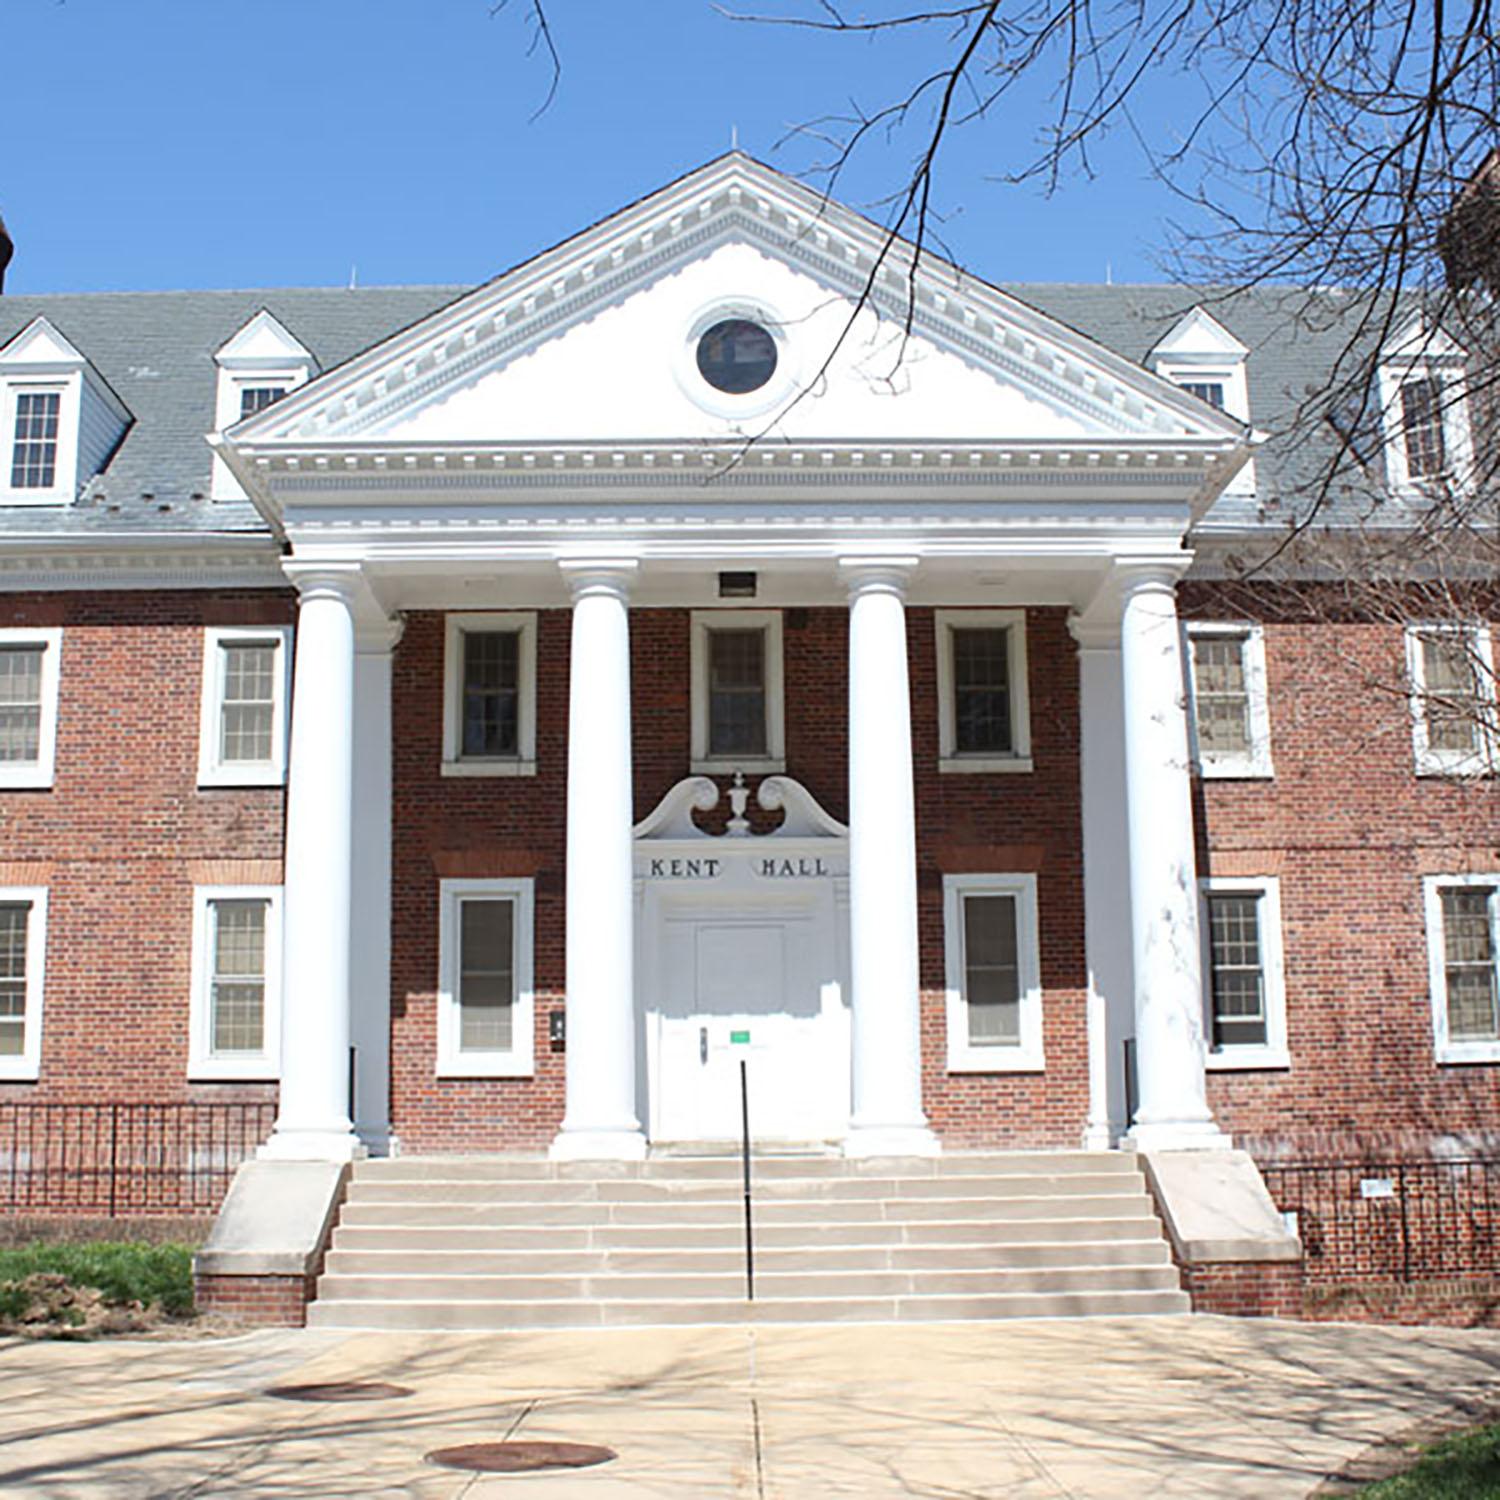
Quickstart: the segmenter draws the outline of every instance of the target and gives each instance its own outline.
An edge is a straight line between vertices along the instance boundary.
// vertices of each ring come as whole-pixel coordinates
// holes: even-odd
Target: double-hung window
[[[1032,769],[1029,719],[1024,610],[940,610],[936,612],[940,769],[946,772],[1028,771]]]
[[[290,668],[290,626],[211,627],[206,630],[200,725],[199,786],[279,785],[285,781],[288,691]]]
[[[0,788],[45,788],[53,785],[62,635],[60,628],[0,630]]]
[[[1410,625],[1406,632],[1406,649],[1415,760],[1418,775],[1460,775],[1481,773],[1492,769],[1496,736],[1496,689],[1490,630],[1486,626],[1446,623]]]
[[[1226,622],[1193,622],[1186,627],[1192,726],[1196,766],[1203,777],[1236,778],[1270,777],[1272,773],[1263,631],[1257,624]]]
[[[1209,1068],[1228,1069],[1284,1068],[1289,1066],[1287,1039],[1279,882],[1275,877],[1213,877],[1200,882],[1205,1027]]]
[[[276,886],[197,887],[195,891],[189,1077],[205,1079],[268,1080],[279,1075],[281,1002],[281,888]]]
[[[1400,387],[1400,423],[1407,475],[1411,480],[1441,477],[1449,465],[1444,433],[1443,390],[1438,380],[1429,376],[1405,380]]]
[[[16,490],[51,489],[56,482],[61,404],[62,397],[59,391],[23,391],[16,394],[14,437],[11,468],[11,487]]]
[[[533,1072],[533,882],[528,879],[455,879],[440,881],[437,1074],[445,1077],[530,1076]]]
[[[0,888],[0,1080],[34,1080],[39,1076],[44,968],[45,964],[47,892],[45,888]]]
[[[782,645],[782,618],[779,611],[749,610],[704,610],[692,615],[691,669],[692,683],[692,767],[695,772],[779,772],[785,769]]]
[[[529,775],[535,773],[535,660],[536,616],[529,613],[449,614],[446,625],[444,696],[443,775]]]
[[[992,1072],[1039,1071],[1044,1067],[1037,906],[1037,878],[1033,874],[945,875],[944,881],[947,1049],[949,1071]]]
[[[1424,879],[1424,897],[1429,953],[1429,974],[1436,1056],[1439,1063],[1500,1062],[1500,873],[1472,875],[1435,876]]]

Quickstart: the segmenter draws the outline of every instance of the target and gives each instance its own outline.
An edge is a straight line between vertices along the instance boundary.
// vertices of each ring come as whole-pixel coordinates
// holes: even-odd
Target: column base
[[[640,1161],[647,1157],[647,1145],[645,1135],[639,1128],[632,1130],[561,1130],[551,1144],[548,1154],[552,1161]]]
[[[1115,1133],[1109,1122],[1090,1122],[1085,1128],[1082,1138],[1082,1149],[1086,1151],[1105,1151],[1111,1149],[1115,1140]]]
[[[369,1154],[367,1147],[352,1131],[278,1130],[257,1151],[257,1158],[267,1160],[347,1162],[365,1159]]]
[[[1233,1150],[1233,1139],[1211,1120],[1202,1121],[1135,1122],[1121,1141],[1123,1148],[1145,1151]]]
[[[842,1145],[843,1156],[850,1158],[898,1157],[935,1157],[942,1153],[941,1141],[927,1126],[917,1126],[852,1126]]]

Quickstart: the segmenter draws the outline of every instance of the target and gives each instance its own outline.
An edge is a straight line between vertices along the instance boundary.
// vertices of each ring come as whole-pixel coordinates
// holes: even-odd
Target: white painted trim
[[[1500,1062],[1500,1035],[1493,1039],[1453,1040],[1449,1037],[1444,943],[1440,892],[1445,888],[1490,886],[1500,892],[1500,871],[1489,873],[1427,876],[1423,878],[1423,899],[1429,962],[1429,988],[1433,1026],[1435,1062],[1440,1065],[1487,1063]],[[1500,968],[1500,893],[1490,900],[1491,948],[1495,962]]]
[[[252,886],[195,886],[193,892],[193,925],[191,971],[188,1078],[193,1081],[274,1081],[280,1077],[283,964],[283,888],[277,884]],[[212,1012],[211,997],[214,906],[222,900],[263,901],[267,903],[265,932],[263,1049],[258,1053],[216,1054],[212,1047]]]
[[[1416,499],[1448,484],[1465,490],[1473,479],[1474,457],[1464,353],[1444,332],[1426,329],[1417,314],[1388,342],[1377,372],[1377,387],[1382,421],[1387,480],[1392,490]],[[1440,410],[1446,462],[1443,475],[1412,477],[1407,463],[1402,386],[1424,380],[1436,381],[1441,391]]]
[[[54,785],[63,631],[60,627],[20,628],[0,630],[0,647],[41,647],[40,701],[38,757],[34,763],[0,762],[0,790],[25,789],[49,789]]]
[[[536,614],[529,611],[448,613],[445,622],[443,730],[441,773],[444,777],[487,777],[530,776],[536,774]],[[468,633],[507,632],[518,634],[518,696],[517,755],[505,757],[465,757],[462,753],[463,634]]]
[[[1484,623],[1412,622],[1405,627],[1404,637],[1415,767],[1417,776],[1458,776],[1490,774],[1497,766],[1496,685],[1491,627]],[[1429,636],[1450,635],[1467,641],[1476,661],[1477,712],[1489,723],[1479,722],[1476,748],[1468,752],[1430,748],[1428,740],[1424,654],[1421,643]]]
[[[83,382],[79,372],[51,376],[7,377],[0,381],[0,505],[7,507],[56,507],[71,504],[78,488],[78,448]],[[20,395],[53,393],[59,395],[58,426],[53,484],[47,487],[15,488],[11,482],[15,446],[18,399]]]
[[[1263,626],[1249,621],[1194,621],[1185,623],[1187,680],[1190,709],[1189,730],[1195,770],[1205,779],[1253,779],[1274,777],[1270,743],[1270,724]],[[1239,637],[1243,644],[1241,655],[1250,719],[1251,748],[1247,754],[1203,751],[1198,740],[1196,665],[1195,642],[1202,637]]]
[[[939,770],[950,773],[1032,772],[1025,609],[939,609],[935,611],[939,732]],[[952,630],[989,628],[1007,629],[1011,722],[1012,754],[1002,757],[959,754],[956,749],[956,725]]]
[[[673,359],[673,378],[686,397],[703,410],[730,421],[747,421],[777,409],[800,388],[803,340],[794,336],[803,333],[764,297],[756,296],[720,297],[696,309],[687,322],[684,337]],[[697,366],[697,346],[703,335],[720,321],[740,319],[761,326],[774,341],[777,357],[776,367],[766,385],[742,395],[721,391],[706,382]]]
[[[1282,1070],[1291,1068],[1287,1031],[1284,954],[1279,879],[1275,877],[1238,877],[1224,876],[1199,879],[1204,1010],[1205,1066],[1210,1071]],[[1212,894],[1251,894],[1259,897],[1257,909],[1267,1041],[1262,1045],[1216,1049],[1213,1044],[1211,940],[1206,898]]]
[[[1042,1022],[1043,1000],[1040,973],[1040,949],[1036,874],[996,874],[943,875],[946,999],[947,1071],[997,1073],[1040,1072],[1045,1070]],[[1017,953],[1020,995],[1019,1024],[1020,1040],[1018,1046],[976,1046],[969,1041],[967,1004],[964,993],[966,965],[961,901],[968,895],[1013,896],[1017,918]]]
[[[475,878],[440,880],[438,1012],[436,1076],[441,1078],[534,1076],[534,881],[529,878]],[[512,1046],[508,1051],[477,1052],[460,1050],[459,963],[459,908],[465,898],[508,899],[512,902],[514,926],[512,959],[515,994],[512,1016]]]
[[[285,625],[258,626],[210,626],[205,628],[202,682],[200,700],[199,787],[281,786],[286,782],[289,692],[292,667],[291,645],[292,627]],[[273,684],[272,752],[270,761],[225,763],[219,759],[219,737],[224,693],[224,645],[274,640],[278,654],[278,665]]]
[[[696,774],[730,774],[737,770],[755,774],[778,774],[785,771],[785,740],[783,616],[780,610],[716,609],[693,611],[691,618],[691,771]],[[765,661],[766,755],[759,757],[713,756],[709,754],[709,663],[708,634],[714,629],[763,629],[766,634]]]
[[[40,1075],[41,1047],[47,932],[48,889],[44,887],[0,887],[0,904],[29,904],[26,933],[26,963],[23,1023],[23,1050],[19,1056],[0,1057],[0,1081],[36,1081]]]

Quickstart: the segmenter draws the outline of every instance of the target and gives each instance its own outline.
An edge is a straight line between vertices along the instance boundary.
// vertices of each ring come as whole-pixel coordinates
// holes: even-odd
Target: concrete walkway
[[[220,1340],[0,1345],[0,1493],[10,1496],[481,1497],[524,1494],[543,1500],[880,1497],[1301,1497],[1366,1446],[1424,1420],[1500,1404],[1500,1334],[1169,1317],[1152,1319],[927,1326],[633,1330],[576,1333],[411,1335],[267,1332]],[[618,1460],[594,1470],[477,1477],[434,1468],[423,1455],[445,1445],[513,1437],[601,1443],[618,1450]],[[260,1395],[269,1383],[378,1378],[414,1387],[410,1398],[338,1405],[293,1404]]]

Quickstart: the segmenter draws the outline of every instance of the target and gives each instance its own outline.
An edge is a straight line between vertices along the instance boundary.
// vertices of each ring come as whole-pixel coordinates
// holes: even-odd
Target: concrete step
[[[673,1300],[446,1301],[442,1300],[317,1300],[308,1307],[310,1327],[379,1330],[497,1330],[546,1327],[646,1326],[708,1324],[928,1321],[1185,1314],[1191,1309],[1187,1294],[1171,1290],[1134,1291],[1123,1290],[930,1296],[784,1298],[715,1303]]]
[[[347,1193],[348,1204],[397,1203],[493,1204],[519,1209],[533,1203],[743,1203],[743,1187],[740,1179],[619,1179],[538,1181],[481,1180],[436,1177],[420,1180],[378,1178],[354,1180]],[[1076,1172],[1068,1174],[977,1174],[954,1178],[930,1176],[895,1178],[861,1177],[778,1177],[752,1183],[752,1196],[757,1203],[867,1201],[888,1198],[1021,1198],[1051,1194],[1104,1196],[1140,1192],[1143,1180],[1133,1174]]]
[[[686,1246],[669,1248],[570,1249],[496,1249],[406,1248],[334,1249],[326,1257],[325,1272],[332,1276],[424,1275],[433,1277],[522,1274],[557,1275],[742,1272],[744,1261],[743,1246],[706,1249]],[[756,1244],[755,1265],[766,1273],[837,1268],[852,1271],[1011,1270],[1030,1267],[1111,1266],[1169,1266],[1171,1256],[1164,1238],[1138,1240],[1049,1242],[1031,1244],[966,1246],[858,1245],[777,1248]]]
[[[652,1300],[737,1301],[745,1295],[745,1276],[740,1272],[612,1273],[593,1276],[545,1275],[536,1274],[424,1276],[419,1274],[376,1276],[324,1275],[318,1293],[322,1299],[380,1301],[413,1297],[442,1301]],[[815,1271],[757,1271],[756,1296],[767,1299],[846,1297],[894,1297],[1128,1290],[1176,1290],[1178,1275],[1172,1266],[1073,1266],[1069,1267],[924,1271],[854,1271],[843,1268]]]
[[[708,1156],[656,1156],[641,1162],[599,1163],[560,1163],[533,1156],[417,1156],[367,1159],[354,1164],[353,1181],[515,1181],[552,1182],[572,1180],[740,1180],[742,1169],[737,1153]],[[884,1158],[850,1159],[835,1155],[751,1156],[754,1181],[803,1178],[938,1177],[1036,1174],[1055,1176],[1083,1173],[1139,1174],[1135,1156],[1126,1152],[951,1152],[935,1158]]]
[[[699,1228],[739,1224],[742,1220],[742,1204],[733,1198],[722,1201],[669,1201],[619,1204],[593,1201],[556,1203],[538,1199],[513,1204],[425,1202],[402,1199],[386,1202],[348,1202],[341,1211],[341,1221],[350,1225],[439,1225],[479,1227],[618,1225],[644,1226],[673,1224],[689,1233]],[[754,1207],[755,1222],[763,1225],[1023,1219],[1074,1219],[1126,1215],[1136,1206],[1143,1217],[1151,1211],[1139,1192],[1110,1195],[894,1199],[818,1201],[760,1201]]]
[[[1161,1238],[1161,1226],[1147,1205],[1126,1201],[1107,1215],[1060,1221],[1055,1219],[883,1221],[755,1224],[756,1247],[829,1247],[853,1245],[967,1246],[986,1245],[1004,1246],[1062,1241],[1086,1243]],[[544,1252],[549,1250],[681,1248],[685,1243],[701,1249],[743,1247],[743,1221],[693,1226],[689,1236],[677,1223],[550,1226],[503,1224],[349,1223],[346,1219],[333,1231],[333,1249],[446,1250],[514,1250]]]

